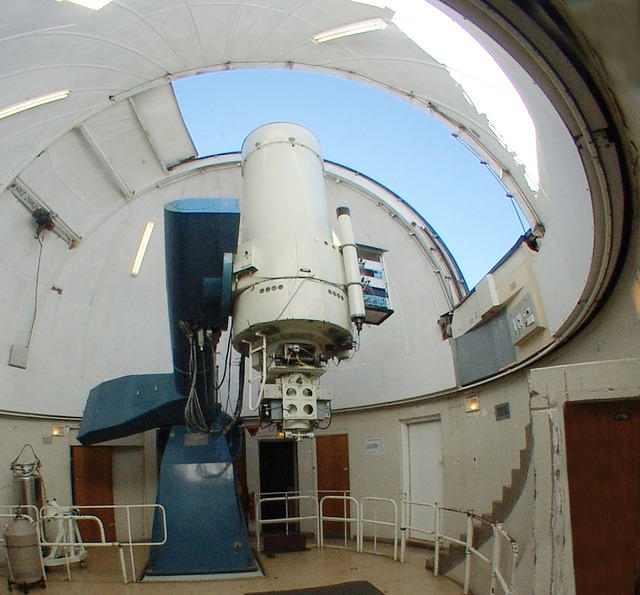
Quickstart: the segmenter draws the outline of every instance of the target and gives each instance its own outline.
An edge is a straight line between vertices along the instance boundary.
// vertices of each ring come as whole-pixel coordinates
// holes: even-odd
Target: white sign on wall
[[[384,454],[385,450],[384,445],[384,438],[367,438],[365,440],[364,451],[365,455],[380,455]]]

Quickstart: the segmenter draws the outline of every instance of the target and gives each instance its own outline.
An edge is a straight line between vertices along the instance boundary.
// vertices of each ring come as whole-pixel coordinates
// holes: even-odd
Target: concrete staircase
[[[511,470],[511,481],[509,485],[503,486],[501,499],[493,502],[490,513],[479,515],[493,522],[503,522],[507,519],[521,495],[526,481],[531,460],[533,445],[532,423],[529,423],[525,428],[525,447],[519,451],[519,467]],[[465,547],[457,544],[451,544],[440,552],[439,573],[445,574],[464,561]],[[493,533],[491,525],[480,522],[474,526],[473,546],[477,549],[486,543],[492,537]],[[466,534],[461,534],[460,539],[466,541]]]

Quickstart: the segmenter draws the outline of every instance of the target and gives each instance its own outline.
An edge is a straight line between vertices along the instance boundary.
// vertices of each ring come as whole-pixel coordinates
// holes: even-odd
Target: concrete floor
[[[45,592],[36,587],[30,591],[64,595],[152,593],[156,595],[213,593],[217,594],[242,595],[249,592],[290,589],[319,586],[357,580],[367,580],[380,590],[390,595],[457,595],[463,592],[461,587],[447,578],[433,576],[432,572],[425,569],[425,559],[433,554],[428,550],[408,547],[405,564],[394,561],[391,557],[369,553],[359,554],[349,550],[328,548],[322,550],[312,549],[302,552],[278,554],[274,557],[258,556],[266,576],[245,579],[181,582],[153,582],[124,584],[118,552],[115,548],[91,548],[84,569],[78,564],[71,565],[71,581],[67,581],[67,572],[64,566],[47,569],[47,588]],[[135,555],[136,574],[141,574],[148,554],[144,548],[139,548]],[[0,567],[0,594],[6,589],[7,567]],[[125,549],[128,570],[131,566]]]

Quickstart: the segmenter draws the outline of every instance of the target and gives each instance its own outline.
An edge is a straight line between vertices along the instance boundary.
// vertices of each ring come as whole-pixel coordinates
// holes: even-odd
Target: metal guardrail
[[[289,531],[289,524],[295,522],[307,520],[311,520],[315,521],[315,527],[316,547],[320,547],[318,536],[320,534],[319,521],[318,501],[317,496],[312,494],[292,493],[286,493],[281,496],[275,496],[259,497],[256,506],[256,546],[258,551],[262,551],[262,526],[270,524],[285,524],[285,530],[287,535]],[[263,503],[268,503],[271,502],[285,502],[285,518],[263,519],[261,511]],[[311,515],[303,515],[289,516],[289,503],[294,502],[300,502],[306,500],[312,502],[314,506],[314,513]]]
[[[356,551],[364,553],[363,538],[363,525],[368,524],[374,525],[373,549],[365,552],[383,555],[388,555],[378,551],[378,527],[383,526],[391,527],[393,532],[393,559],[397,560],[399,526],[397,503],[391,499],[374,497],[363,498],[361,502],[344,491],[320,491],[319,494],[327,494],[319,499],[318,492],[277,492],[260,494],[256,500],[256,531],[258,552],[262,550],[262,525],[284,524],[288,533],[290,523],[301,521],[314,521],[316,547],[340,547],[348,550],[348,524],[355,523],[356,529]],[[344,524],[344,546],[326,545],[324,537],[324,521],[332,521]],[[285,517],[262,519],[262,504],[271,502],[285,502]],[[312,514],[297,514],[291,517],[288,503],[309,500],[314,504]],[[324,502],[337,500],[343,503],[342,516],[324,515]],[[378,503],[386,504],[392,510],[391,520],[378,519]],[[365,518],[365,506],[368,502],[375,505],[374,518]],[[347,514],[349,501],[354,503],[356,512],[355,517]]]
[[[119,554],[124,584],[128,584],[129,580],[125,562],[123,548],[128,547],[131,567],[132,582],[136,582],[136,570],[133,552],[133,547],[144,546],[157,546],[165,544],[167,540],[166,511],[161,504],[131,504],[127,505],[55,506],[43,506],[40,510],[40,546],[53,546],[72,547],[79,543],[72,538],[67,541],[48,542],[45,537],[44,522],[54,520],[60,520],[72,525],[79,520],[87,520],[97,523],[100,534],[100,541],[87,541],[83,539],[81,543],[85,547],[117,547]],[[162,522],[162,539],[158,541],[134,541],[132,536],[131,509],[144,509],[158,511]],[[100,509],[111,509],[125,512],[127,521],[127,541],[106,541],[103,520],[96,515],[82,514],[83,511],[94,511]],[[72,530],[67,530],[66,535],[73,535]],[[64,511],[62,516],[56,516],[60,511]],[[67,563],[67,572],[70,577],[69,568]]]
[[[30,518],[38,527],[38,539],[40,547],[48,547],[75,548],[79,546],[86,547],[117,547],[118,549],[124,584],[128,584],[129,580],[123,549],[129,548],[132,582],[136,582],[136,570],[133,552],[134,547],[163,545],[167,539],[166,513],[164,507],[158,504],[131,504],[127,505],[52,506],[48,505],[38,509],[32,505],[0,505],[0,518],[14,518],[18,515]],[[158,541],[134,541],[132,536],[131,513],[135,509],[144,509],[158,511],[162,522],[162,539]],[[95,511],[101,509],[112,509],[116,511],[125,511],[127,524],[127,541],[107,541],[105,535],[104,524],[101,518],[94,514],[83,514],[83,512]],[[81,520],[89,521],[97,525],[100,537],[100,541],[86,541],[76,536],[76,523]],[[67,539],[52,541],[47,541],[45,524],[50,522],[65,523],[62,533]],[[65,549],[65,561],[68,580],[71,580],[69,557]],[[45,566],[43,563],[43,573],[46,578]]]
[[[385,526],[393,528],[393,559],[397,560],[398,531],[399,527],[398,520],[398,507],[396,502],[390,498],[366,497],[362,499],[360,518],[360,552],[364,554],[363,536],[364,534],[363,527],[364,523],[374,524],[373,546],[373,550],[366,550],[366,553],[371,553],[378,554],[377,547],[378,538],[377,531],[378,526]],[[393,512],[393,521],[378,520],[378,503],[390,504]],[[365,518],[365,504],[374,502],[374,519],[369,519]]]
[[[397,549],[398,532],[401,531],[400,561],[404,562],[409,532],[420,534],[434,543],[434,577],[439,575],[440,556],[444,542],[463,546],[465,558],[463,592],[468,595],[471,577],[471,563],[474,558],[489,566],[491,575],[490,594],[496,594],[499,587],[505,595],[513,595],[512,582],[519,555],[517,542],[501,525],[471,511],[439,504],[402,500],[402,523],[398,524],[398,505],[392,498],[365,497],[360,500],[343,492],[331,494],[318,499],[317,493],[281,492],[260,495],[256,501],[256,529],[259,551],[262,524],[285,524],[288,532],[289,523],[306,520],[314,521],[316,536],[316,547],[337,547],[348,549],[347,524],[356,523],[356,552],[364,553],[364,525],[369,524],[374,526],[373,549],[365,552],[377,554],[377,528],[381,526],[392,528],[393,536],[393,559],[398,560]],[[493,543],[490,557],[478,550],[473,543],[476,522],[484,523],[491,526]],[[466,532],[463,539],[444,533],[442,515],[443,511],[465,516]],[[344,522],[344,546],[326,545],[324,537],[324,521]],[[433,529],[409,525],[407,521],[412,507],[432,510]],[[285,502],[285,517],[262,519],[261,514],[262,502]],[[314,514],[290,516],[289,502],[296,502],[310,499],[314,504]],[[324,515],[325,501],[344,501],[343,516]],[[378,518],[377,506],[378,502],[390,506],[392,520],[382,520]],[[508,545],[511,561],[507,572],[503,572],[503,546],[505,541]],[[367,518],[367,509],[372,503],[376,505],[373,518]],[[352,503],[356,514],[347,514],[347,503]]]
[[[360,505],[357,499],[351,496],[327,495],[320,500],[320,514],[319,523],[320,527],[319,540],[321,548],[325,547],[324,540],[324,521],[331,521],[342,522],[346,525],[350,522],[356,522],[356,551],[361,552],[361,542]],[[344,515],[341,517],[324,515],[324,502],[331,501],[341,501],[345,504],[343,509]],[[354,503],[356,511],[356,516],[347,516],[346,511],[346,502]],[[344,546],[327,545],[326,547],[342,547],[347,550],[347,532],[345,529],[344,534]]]
[[[471,511],[453,507],[444,506],[437,503],[431,503],[403,500],[402,517],[401,561],[404,562],[405,551],[408,532],[422,533],[432,538],[434,542],[434,576],[438,576],[440,553],[443,541],[463,546],[465,550],[465,559],[463,593],[468,595],[471,576],[471,563],[474,556],[490,567],[491,574],[490,593],[495,595],[498,584],[505,595],[510,595],[514,593],[512,585],[513,576],[518,560],[518,549],[517,542],[504,529],[500,523],[492,521]],[[456,537],[444,534],[442,530],[442,511],[463,515],[467,518],[465,540]],[[491,525],[493,540],[491,558],[485,555],[473,546],[474,530],[474,521]],[[412,507],[433,509],[433,530],[426,530],[420,527],[411,526],[407,523]],[[505,578],[501,569],[502,555],[502,543],[505,539],[508,543],[511,551],[511,562],[509,570],[509,580]]]
[[[492,561],[492,576],[499,582],[501,587],[505,593],[513,593],[511,582],[518,562],[519,551],[517,542],[502,526],[500,523],[493,523],[494,539]],[[508,584],[503,577],[497,565],[501,558],[501,540],[506,540],[511,550],[510,583]]]
[[[374,524],[374,550],[366,553],[377,553],[377,526],[384,526],[393,528],[393,559],[397,560],[397,544],[398,528],[401,531],[401,544],[400,561],[404,563],[407,540],[410,532],[421,534],[434,541],[434,575],[438,576],[441,549],[444,541],[465,547],[465,560],[463,592],[468,595],[471,575],[471,562],[474,557],[490,567],[491,577],[490,593],[495,594],[499,585],[505,595],[513,595],[512,581],[519,554],[517,542],[501,525],[471,511],[439,504],[402,500],[402,524],[398,527],[398,514],[396,502],[389,498],[365,497],[360,501],[344,492],[327,495],[318,500],[318,492],[279,492],[260,495],[256,502],[256,527],[258,550],[261,544],[261,530],[263,525],[284,523],[287,531],[290,523],[314,520],[316,547],[325,547],[323,525],[324,521],[344,522],[345,526],[345,548],[347,537],[346,524],[356,523],[356,551],[363,553],[363,525]],[[99,547],[114,546],[118,548],[124,584],[129,582],[123,550],[124,546],[129,548],[132,579],[136,582],[136,574],[133,547],[163,545],[167,539],[166,512],[160,504],[135,504],[131,505],[45,506],[39,510],[34,506],[0,505],[0,518],[15,518],[21,516],[28,518],[39,526],[38,536],[39,546],[78,546],[78,541],[72,538],[67,541],[46,541],[44,522],[55,520],[73,525],[79,520],[87,520],[97,523],[101,540],[92,542],[80,541],[84,547]],[[159,512],[162,523],[162,540],[153,542],[132,540],[131,509],[152,509]],[[98,509],[122,510],[126,513],[127,525],[127,541],[106,541],[103,521],[98,516],[81,513]],[[474,522],[486,523],[491,526],[493,539],[491,557],[484,554],[473,546]],[[448,512],[466,516],[466,533],[463,539],[445,534],[442,530],[442,512]],[[412,526],[408,522],[413,508],[433,510],[433,530]],[[376,507],[373,518],[365,518],[365,508],[368,503],[383,503],[391,505],[393,521],[379,520]],[[263,502],[285,502],[285,518],[262,519],[261,512]],[[324,503],[331,500],[344,502],[343,517],[324,515]],[[290,516],[290,503],[306,502],[312,503],[312,513]],[[504,561],[502,552],[503,542],[507,542],[511,556],[507,580],[502,570]],[[356,516],[346,514],[347,502],[354,503]],[[69,529],[65,535],[74,535]],[[67,571],[70,580],[68,560]]]
[[[401,543],[400,561],[404,563],[408,535],[408,531],[421,534],[426,539],[433,538],[435,552],[434,557],[434,575],[437,576],[439,571],[439,552],[441,541],[435,538],[439,531],[439,515],[435,514],[436,504],[415,501],[403,500],[402,505]],[[434,530],[429,530],[416,526],[410,526],[407,519],[410,517],[411,505],[419,508],[417,509],[431,508],[434,512],[433,520]]]
[[[0,518],[7,518],[9,519],[19,517],[27,517],[31,520],[36,523],[39,521],[39,511],[37,507],[33,505],[0,505]],[[2,539],[2,535],[0,532],[0,539]]]
[[[321,494],[346,496],[350,491],[326,490],[310,491],[269,492],[259,493],[254,505],[256,524],[257,547],[258,551],[262,551],[262,525],[277,524],[285,524],[285,533],[289,535],[289,524],[300,521],[314,521],[314,531],[315,547],[320,547],[319,542],[319,506],[318,504]],[[267,519],[263,518],[262,511],[262,504],[272,502],[284,502],[285,506],[285,517],[271,517]],[[312,501],[314,505],[312,514],[307,514],[299,516],[290,516],[290,504],[297,502],[303,502],[306,500]]]

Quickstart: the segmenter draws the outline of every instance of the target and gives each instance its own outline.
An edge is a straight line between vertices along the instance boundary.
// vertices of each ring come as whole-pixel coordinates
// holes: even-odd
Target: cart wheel
[[[48,588],[46,586],[46,580],[44,579],[43,578],[40,582],[40,588],[44,590],[44,589]]]
[[[80,563],[81,568],[85,569],[87,566],[87,564],[85,560],[81,560]]]
[[[10,592],[12,592],[13,588],[12,584],[10,580],[7,580],[8,590]]]

